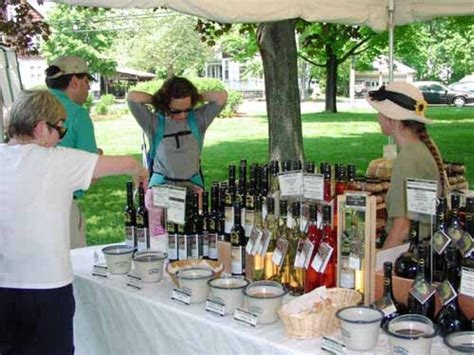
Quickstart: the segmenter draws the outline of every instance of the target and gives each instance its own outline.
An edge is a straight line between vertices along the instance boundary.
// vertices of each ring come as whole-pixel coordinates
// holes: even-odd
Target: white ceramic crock
[[[163,270],[164,262],[167,257],[167,253],[159,251],[150,251],[152,250],[136,253],[133,259],[133,262],[137,276],[141,278],[143,282],[148,283],[152,283],[161,282],[163,275]]]
[[[114,246],[109,246],[102,249],[105,258],[108,271],[112,274],[126,274],[130,271],[131,267],[132,257],[134,249],[128,246],[124,245],[112,245]]]
[[[246,297],[246,305],[249,311],[257,310],[259,314],[257,322],[259,324],[268,324],[276,322],[278,319],[277,311],[281,305],[283,297],[288,292],[282,284],[274,281],[256,281],[247,286],[244,290],[244,294]]]
[[[450,355],[459,355],[474,354],[474,331],[462,331],[458,332],[454,332],[448,335],[444,339],[444,343],[448,346]]]
[[[191,303],[197,303],[204,302],[207,298],[209,293],[209,289],[208,281],[215,276],[215,272],[208,268],[200,268],[196,267],[194,268],[190,268],[179,270],[176,273],[179,282],[180,288],[188,288],[191,292]]]
[[[214,279],[208,281],[210,288],[211,295],[215,297],[219,298],[223,300],[225,304],[225,314],[233,314],[236,308],[243,306],[244,300],[243,289],[248,286],[250,282],[248,280],[238,277],[222,277]]]
[[[340,320],[341,326],[341,334],[344,342],[348,349],[362,351],[367,351],[373,349],[377,344],[379,336],[380,323],[384,316],[380,310],[363,306],[351,306],[340,309],[336,314],[336,317]]]
[[[436,335],[436,328],[432,321],[427,317],[415,314],[404,315],[399,316],[391,320],[385,330],[389,336],[391,354],[422,355],[429,355],[431,351],[432,338]]]

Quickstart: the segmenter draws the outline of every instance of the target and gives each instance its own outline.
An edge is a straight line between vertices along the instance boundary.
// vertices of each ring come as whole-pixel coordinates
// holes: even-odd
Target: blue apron
[[[200,152],[202,152],[203,140],[198,128],[194,112],[192,110],[187,117],[187,122],[191,131],[183,131],[164,136],[165,123],[165,119],[163,115],[157,113],[158,126],[149,151],[149,158],[153,159],[156,153],[156,149],[164,138],[174,137],[178,140],[178,136],[183,135],[192,134],[199,144]],[[149,187],[165,184],[169,181],[189,181],[198,186],[204,187],[204,183],[202,175],[199,170],[188,179],[176,179],[167,177],[160,173],[153,172],[149,182]],[[153,162],[151,162],[151,167],[153,170]]]

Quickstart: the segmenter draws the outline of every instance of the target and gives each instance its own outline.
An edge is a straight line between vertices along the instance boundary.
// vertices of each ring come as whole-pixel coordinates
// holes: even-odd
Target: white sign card
[[[107,276],[107,270],[108,270],[107,266],[98,264],[94,264],[92,270],[92,275],[106,278]]]
[[[418,213],[428,215],[436,216],[436,205],[438,182],[433,180],[411,179],[406,179],[407,212]]]
[[[171,222],[179,224],[184,225],[185,221],[185,215],[186,193],[186,188],[175,186],[168,186],[169,202],[169,206],[167,210],[167,220]]]
[[[240,308],[236,308],[235,312],[234,313],[233,319],[237,321],[241,324],[247,325],[252,327],[256,327],[258,321],[258,317],[259,315],[255,312],[251,312],[247,310]]]
[[[168,208],[169,204],[169,195],[168,186],[166,185],[158,185],[152,187],[153,195],[153,202],[156,207]]]
[[[130,274],[128,274],[126,280],[126,286],[139,290],[143,289],[142,288],[142,280],[140,277]]]
[[[339,355],[340,354],[345,354],[345,345],[339,342],[334,339],[324,336],[322,338],[321,345],[321,349],[330,353],[331,354]]]
[[[303,195],[305,199],[309,199],[313,200],[322,201],[324,200],[324,176],[321,174],[312,174],[305,173],[303,176]]]
[[[303,192],[303,173],[300,171],[289,171],[291,172],[280,173],[278,176],[279,184],[281,193],[281,197],[301,196]]]
[[[209,297],[206,301],[206,311],[207,311],[213,314],[218,315],[222,317],[225,316],[225,302],[221,298],[213,297]]]
[[[174,288],[172,292],[172,294],[171,299],[179,302],[186,305],[190,305],[191,301],[191,290],[184,289]]]

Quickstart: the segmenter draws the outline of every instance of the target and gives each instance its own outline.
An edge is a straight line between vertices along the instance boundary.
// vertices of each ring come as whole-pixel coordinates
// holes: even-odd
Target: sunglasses
[[[63,126],[54,125],[48,122],[46,122],[47,126],[51,128],[56,130],[58,133],[60,139],[61,139],[65,136],[67,132],[67,128]]]
[[[177,115],[183,113],[188,113],[192,111],[193,109],[191,108],[189,108],[184,110],[180,110],[170,109],[169,112],[173,115]]]

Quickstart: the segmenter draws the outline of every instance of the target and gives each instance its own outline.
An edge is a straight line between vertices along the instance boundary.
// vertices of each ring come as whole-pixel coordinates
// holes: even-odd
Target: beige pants
[[[70,224],[70,249],[80,248],[86,246],[85,231],[85,223],[84,216],[77,200],[73,200],[71,205]]]

